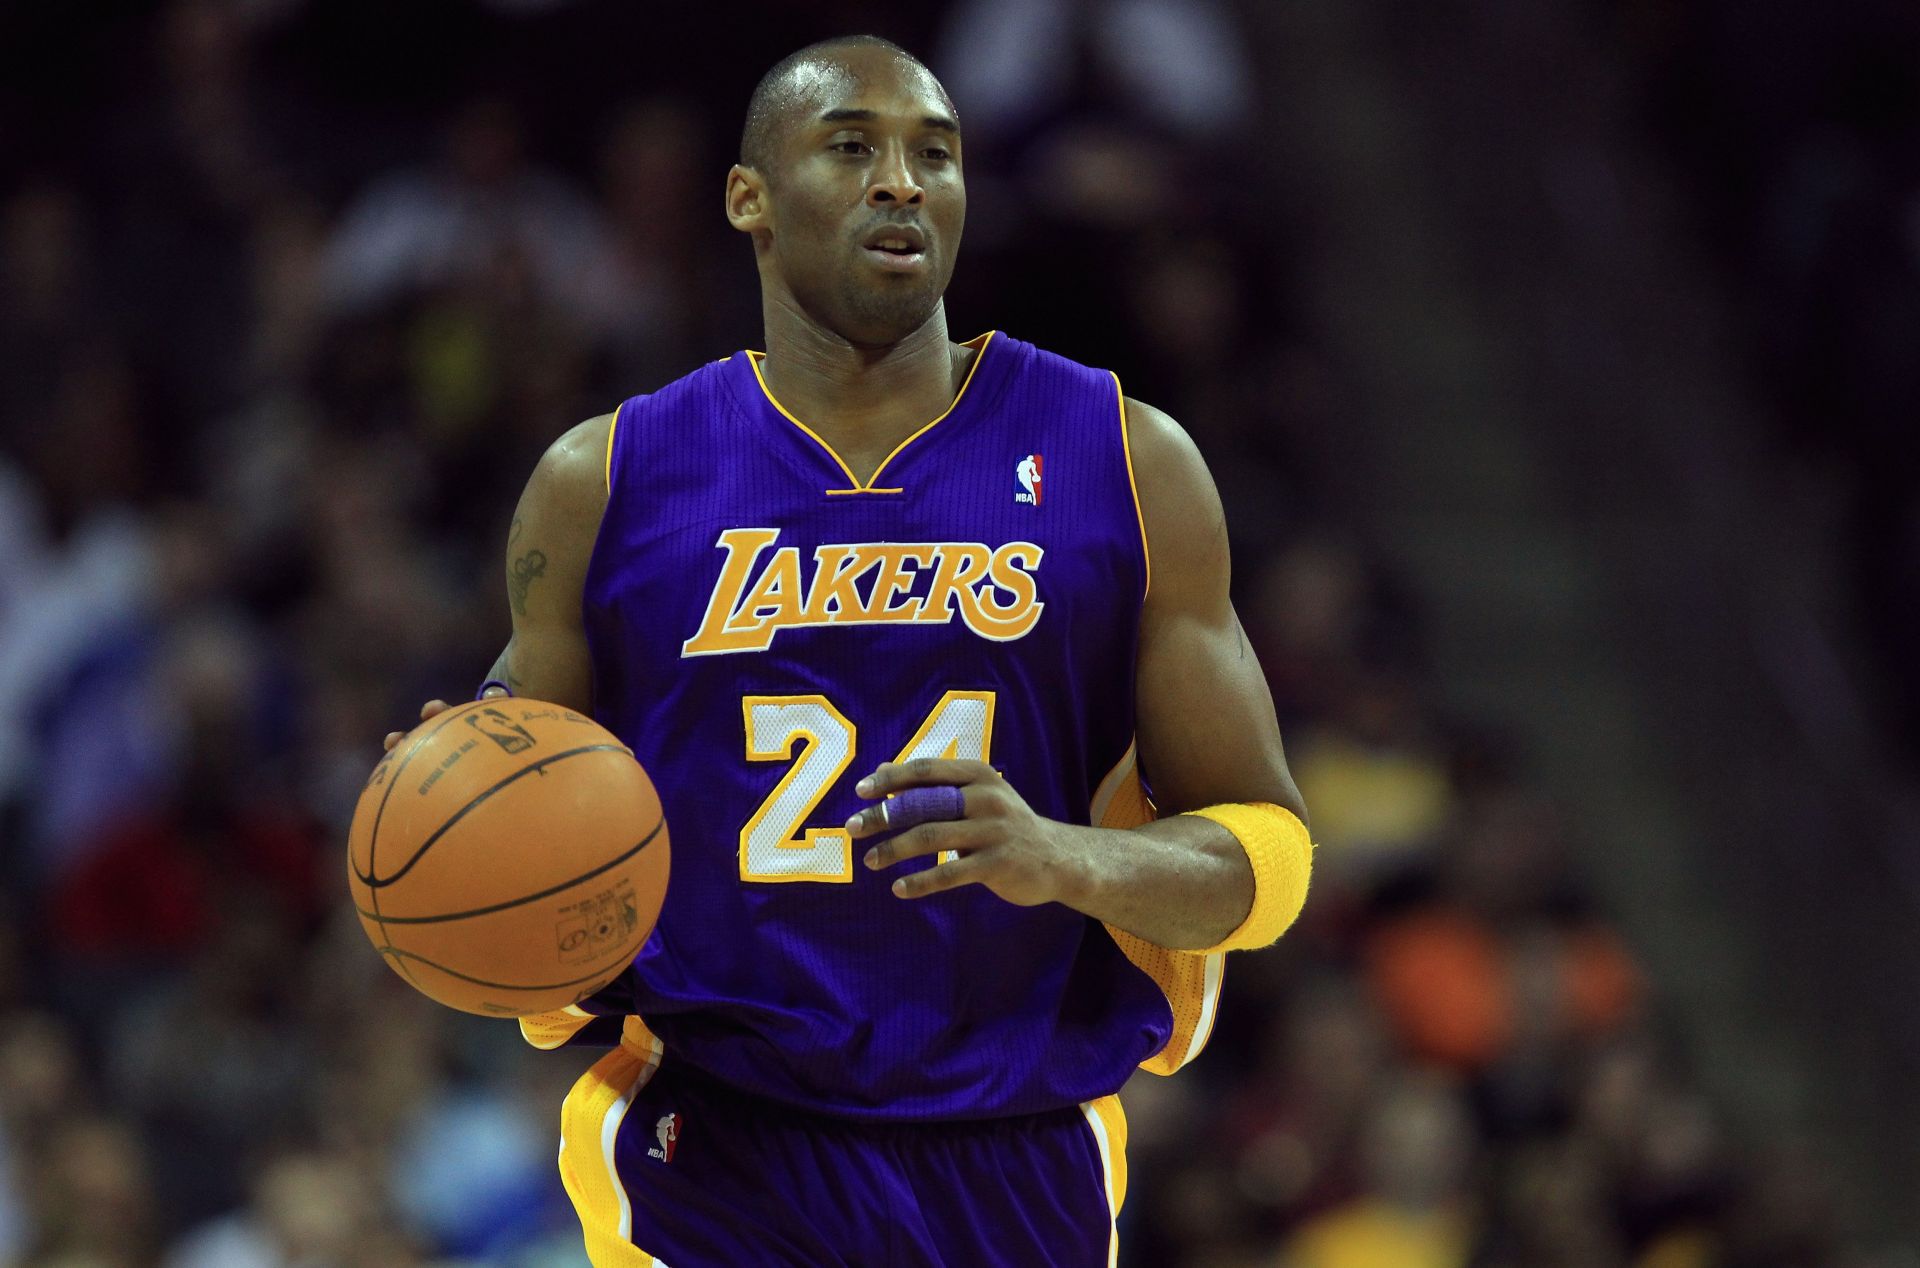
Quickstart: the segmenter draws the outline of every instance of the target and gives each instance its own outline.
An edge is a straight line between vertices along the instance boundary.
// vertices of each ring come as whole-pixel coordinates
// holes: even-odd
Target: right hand
[[[450,708],[449,702],[439,699],[434,699],[422,705],[419,716],[422,723]],[[386,734],[382,751],[391,751],[407,732],[393,731]],[[490,687],[483,694],[483,698],[490,699],[504,697],[510,693],[500,687]]]

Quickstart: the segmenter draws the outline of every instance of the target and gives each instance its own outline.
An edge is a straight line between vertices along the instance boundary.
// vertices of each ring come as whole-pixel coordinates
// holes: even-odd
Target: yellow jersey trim
[[[525,1042],[539,1049],[552,1050],[561,1047],[596,1017],[575,1005],[567,1005],[561,1009],[520,1017],[518,1023]]]
[[[1142,544],[1145,581],[1142,602],[1151,591],[1151,558],[1143,512],[1141,506],[1130,440],[1130,428],[1124,395],[1118,375],[1110,371],[1113,378],[1118,402],[1124,454],[1132,497]]]
[[[863,487],[862,488],[830,489],[823,491],[828,495],[886,494],[898,494],[906,491],[901,487],[879,488]]]
[[[614,439],[624,403],[617,405],[609,425],[606,442],[605,465],[605,476],[607,493],[610,499],[612,493],[611,480],[611,471],[613,459]]]
[[[990,331],[967,342],[962,346],[977,346],[977,354],[964,379],[960,389],[946,410],[930,422],[901,441],[881,463],[867,485],[869,489],[894,458],[916,439],[931,429],[950,415],[964,397],[984,358],[987,350],[996,332]]]
[[[1225,966],[1225,953],[1200,953],[1163,948],[1108,924],[1103,926],[1130,961],[1153,980],[1167,1000],[1173,1026],[1164,1047],[1141,1062],[1139,1069],[1160,1076],[1170,1075],[1195,1059],[1206,1045],[1214,1023]],[[1090,821],[1095,827],[1124,830],[1152,822],[1157,814],[1138,775],[1136,747],[1132,744],[1099,785],[1093,797]]]
[[[978,350],[958,393],[944,412],[903,439],[876,468],[871,478],[863,484],[840,455],[819,434],[789,411],[772,393],[765,381],[761,366],[766,352],[748,349],[747,354],[758,384],[767,401],[785,418],[796,426],[832,458],[846,476],[850,487],[826,492],[837,494],[872,493],[897,493],[905,490],[875,488],[875,482],[890,463],[910,444],[949,416],[964,397],[997,331],[990,331],[962,344]]]

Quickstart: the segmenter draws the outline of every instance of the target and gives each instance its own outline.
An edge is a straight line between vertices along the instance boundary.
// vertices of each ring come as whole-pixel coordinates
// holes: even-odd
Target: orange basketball
[[[577,712],[542,701],[508,698],[464,704],[433,717],[408,734],[376,766],[358,802],[349,836],[349,887],[364,928],[391,968],[431,999],[462,1011],[495,1016],[524,1016],[576,1003],[607,983],[632,960],[656,922],[669,878],[669,837],[656,790],[631,753],[615,736]]]

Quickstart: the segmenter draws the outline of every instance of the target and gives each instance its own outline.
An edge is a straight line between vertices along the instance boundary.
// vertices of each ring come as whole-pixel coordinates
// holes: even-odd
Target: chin
[[[843,309],[841,331],[850,341],[863,346],[884,346],[900,342],[924,326],[937,313],[941,299],[940,291],[931,289],[897,287],[894,294],[883,290],[849,295]]]

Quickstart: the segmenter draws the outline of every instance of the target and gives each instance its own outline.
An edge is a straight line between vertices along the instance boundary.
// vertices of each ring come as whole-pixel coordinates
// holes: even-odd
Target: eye
[[[935,146],[926,148],[921,151],[923,157],[937,161],[945,161],[951,158],[950,152],[942,147]]]
[[[833,143],[828,148],[833,151],[851,155],[865,155],[872,148],[862,141],[849,139]]]

